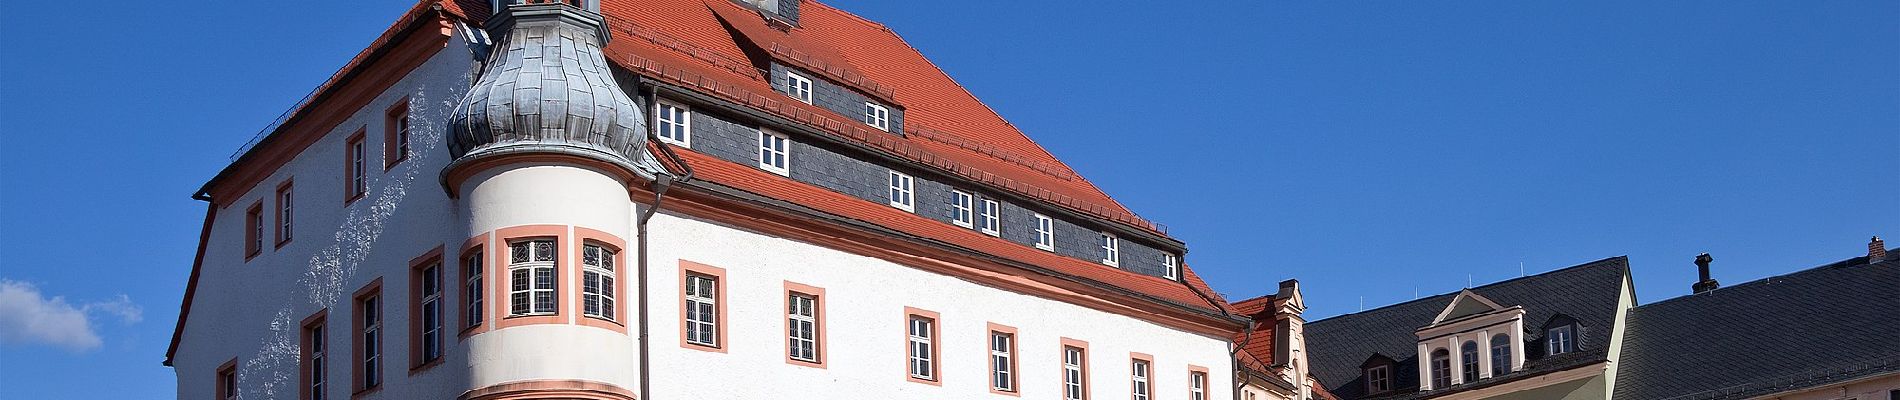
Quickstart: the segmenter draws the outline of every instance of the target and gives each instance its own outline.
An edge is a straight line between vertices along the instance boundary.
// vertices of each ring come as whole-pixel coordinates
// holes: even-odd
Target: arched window
[[[1479,370],[1479,345],[1474,341],[1466,341],[1461,347],[1461,351],[1462,381],[1466,383],[1474,382],[1478,380],[1480,375]]]
[[[1499,334],[1492,337],[1490,349],[1491,365],[1492,376],[1495,377],[1505,375],[1511,371],[1512,362],[1511,353],[1511,340],[1508,334]]]
[[[1444,388],[1451,386],[1451,366],[1450,353],[1445,349],[1441,348],[1432,352],[1430,356],[1430,369],[1433,389]]]

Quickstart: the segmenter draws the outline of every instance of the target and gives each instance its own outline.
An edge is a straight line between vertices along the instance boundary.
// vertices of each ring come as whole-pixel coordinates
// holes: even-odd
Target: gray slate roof
[[[1395,360],[1395,390],[1378,398],[1412,398],[1432,396],[1477,388],[1585,365],[1606,360],[1617,309],[1621,286],[1628,278],[1628,258],[1619,256],[1540,274],[1513,279],[1470,289],[1506,307],[1523,306],[1526,313],[1524,319],[1527,361],[1525,369],[1508,375],[1428,393],[1419,393],[1416,329],[1425,326],[1456,297],[1456,292],[1432,296],[1379,308],[1310,322],[1305,327],[1312,373],[1329,391],[1343,399],[1367,399],[1361,365],[1376,353]],[[1542,357],[1543,325],[1557,314],[1569,316],[1579,322],[1579,351],[1552,357]]]
[[[1861,257],[1816,268],[1667,300],[1634,308],[1627,319],[1628,333],[1620,359],[1615,399],[1738,399],[1900,371],[1900,259],[1870,265]]]

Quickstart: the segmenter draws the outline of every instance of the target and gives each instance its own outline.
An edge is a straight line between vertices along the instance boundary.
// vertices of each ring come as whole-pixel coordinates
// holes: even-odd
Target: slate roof
[[[1628,331],[1619,362],[1615,399],[1741,399],[1891,373],[1900,373],[1900,259],[1871,264],[1861,257],[1807,270],[1657,302],[1632,309],[1626,322]]]
[[[1428,397],[1489,386],[1550,372],[1565,370],[1607,360],[1622,285],[1628,280],[1628,258],[1619,256],[1543,273],[1476,287],[1470,289],[1506,307],[1522,306],[1525,311],[1524,319],[1527,361],[1523,370],[1504,376],[1427,393],[1418,392],[1417,329],[1428,325],[1456,296],[1456,291],[1369,310],[1306,323],[1307,350],[1312,374],[1340,399],[1390,398],[1395,399]],[[1552,357],[1541,357],[1542,326],[1558,313],[1573,318],[1579,322],[1579,351]],[[1378,396],[1367,396],[1360,365],[1376,354],[1396,360],[1394,391]]]

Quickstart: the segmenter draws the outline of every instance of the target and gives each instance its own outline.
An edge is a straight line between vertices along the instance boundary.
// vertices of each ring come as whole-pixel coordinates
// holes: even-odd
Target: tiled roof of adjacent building
[[[1437,295],[1365,311],[1333,317],[1307,323],[1305,333],[1312,374],[1329,387],[1329,391],[1343,399],[1388,398],[1420,398],[1484,387],[1549,372],[1566,370],[1606,360],[1622,287],[1628,278],[1627,258],[1619,256],[1548,272],[1499,282],[1469,289],[1506,307],[1523,306],[1525,313],[1524,320],[1526,342],[1537,343],[1544,337],[1539,327],[1560,313],[1579,322],[1579,351],[1551,357],[1530,357],[1522,370],[1500,377],[1425,393],[1419,392],[1416,329],[1427,326],[1457,296],[1456,292]],[[1367,396],[1360,366],[1376,354],[1395,360],[1393,393],[1377,396]]]
[[[1640,306],[1631,310],[1616,383],[1616,399],[1740,399],[1900,372],[1900,259],[1868,264],[1865,256],[1785,275],[1772,277]]]

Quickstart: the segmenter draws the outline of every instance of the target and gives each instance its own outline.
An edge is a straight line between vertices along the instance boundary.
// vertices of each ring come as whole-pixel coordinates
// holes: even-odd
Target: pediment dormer
[[[1466,289],[1461,291],[1435,316],[1430,324],[1416,330],[1418,341],[1418,377],[1422,391],[1443,389],[1509,374],[1523,367],[1524,355],[1522,343],[1524,309],[1520,306],[1505,306],[1473,291]]]
[[[1491,300],[1468,289],[1464,289],[1434,318],[1431,325],[1434,326],[1471,316],[1491,313],[1504,310],[1506,308]]]

